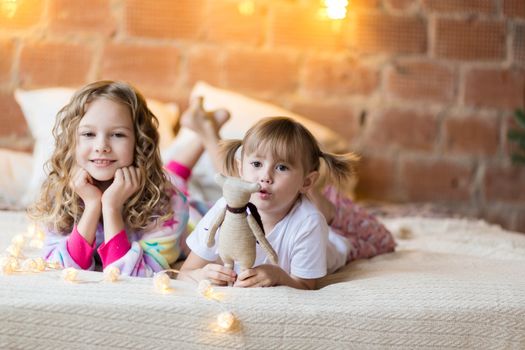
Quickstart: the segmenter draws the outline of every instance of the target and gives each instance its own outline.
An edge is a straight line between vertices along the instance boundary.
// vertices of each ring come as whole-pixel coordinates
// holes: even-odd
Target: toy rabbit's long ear
[[[223,186],[225,181],[226,181],[226,177],[223,175],[219,173],[218,172],[215,176],[215,179],[216,183],[222,187]]]

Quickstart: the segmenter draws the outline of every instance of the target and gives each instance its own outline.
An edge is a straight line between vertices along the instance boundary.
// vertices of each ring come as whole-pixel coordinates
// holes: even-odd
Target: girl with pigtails
[[[207,247],[208,232],[212,219],[227,205],[223,197],[206,214],[186,241],[191,252],[181,268],[180,279],[195,280],[207,279],[218,286],[232,283],[239,287],[263,287],[281,285],[302,289],[314,289],[318,279],[336,270],[352,260],[369,257],[394,250],[395,243],[391,234],[373,217],[336,191],[334,186],[321,187],[315,184],[319,181],[321,164],[324,164],[328,178],[335,184],[350,178],[357,157],[352,154],[336,155],[322,151],[314,137],[303,125],[285,117],[270,117],[260,121],[249,130],[242,140],[222,141],[220,148],[224,155],[226,172],[230,175],[239,176],[244,180],[261,184],[261,190],[251,195],[251,201],[258,209],[267,239],[278,255],[278,265],[271,264],[265,251],[258,245],[254,267],[241,272],[224,267],[219,258],[216,245]],[[216,234],[215,243],[220,239],[220,228]]]

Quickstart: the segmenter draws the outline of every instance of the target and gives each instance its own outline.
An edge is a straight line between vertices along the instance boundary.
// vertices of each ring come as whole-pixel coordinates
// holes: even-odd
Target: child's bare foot
[[[192,101],[188,109],[181,114],[180,125],[192,130],[204,139],[211,137],[217,139],[220,128],[229,120],[230,116],[229,112],[225,109],[221,109],[213,111],[206,111],[203,106],[203,97],[198,97]]]

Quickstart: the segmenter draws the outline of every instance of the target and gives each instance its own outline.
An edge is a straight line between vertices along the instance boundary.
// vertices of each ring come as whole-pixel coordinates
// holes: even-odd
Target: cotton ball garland
[[[119,279],[120,275],[120,270],[118,267],[114,266],[110,266],[104,270],[104,280],[108,282],[115,282]]]
[[[33,259],[26,259],[28,260],[24,260],[22,264],[22,269],[23,271],[27,271],[29,272],[37,270],[37,262]]]
[[[236,321],[236,319],[234,315],[229,311],[225,311],[220,313],[217,317],[217,325],[223,330],[230,330]]]
[[[201,280],[198,285],[197,289],[198,293],[202,295],[206,298],[211,300],[214,296],[214,290],[209,280]]]
[[[33,259],[35,262],[36,266],[36,270],[41,272],[46,270],[46,263],[44,259],[40,257],[38,258]]]
[[[17,259],[12,257],[2,257],[0,260],[0,269],[3,274],[7,275],[12,273],[16,271],[19,267],[19,265]]]
[[[65,281],[73,282],[77,279],[78,271],[77,269],[70,267],[71,268],[67,268],[62,271],[62,276]]]
[[[23,246],[23,245],[25,242],[25,237],[23,235],[19,234],[12,238],[11,243],[16,246]]]
[[[20,256],[21,251],[21,247],[17,245],[10,245],[6,250],[7,253],[12,256],[16,258]]]
[[[170,277],[164,272],[159,272],[154,275],[153,280],[155,287],[158,291],[165,292],[169,290],[170,288]]]

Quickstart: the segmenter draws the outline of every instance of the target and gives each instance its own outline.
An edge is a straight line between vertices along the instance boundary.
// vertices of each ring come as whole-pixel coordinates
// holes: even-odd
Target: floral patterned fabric
[[[343,236],[349,240],[351,246],[349,254],[347,258],[347,262],[354,260],[373,257],[380,254],[394,251],[396,244],[392,234],[379,222],[377,218],[345,196],[338,192],[336,188],[332,186],[327,186],[323,192],[330,202],[334,204],[336,211],[334,218],[330,225],[334,232]]]

